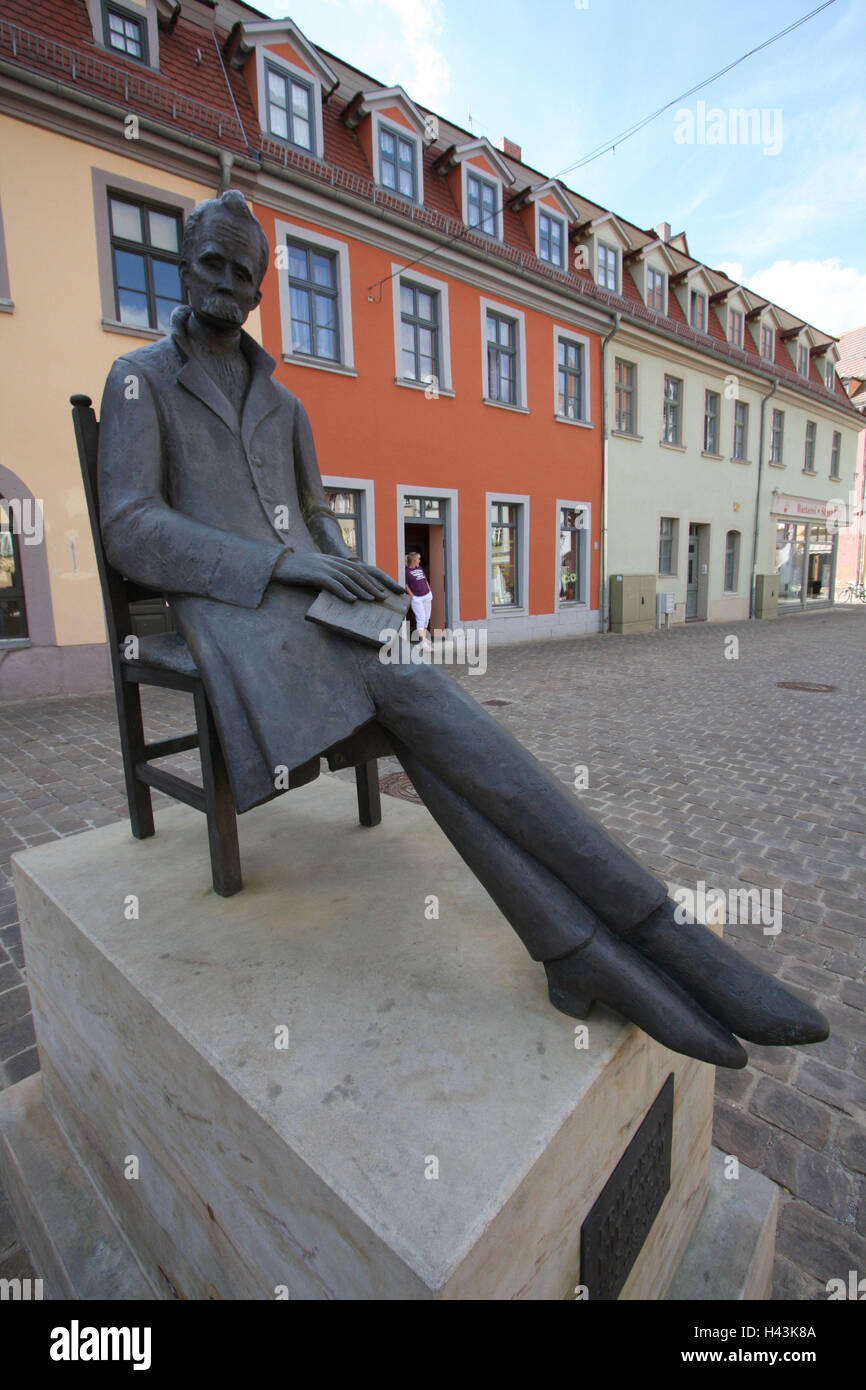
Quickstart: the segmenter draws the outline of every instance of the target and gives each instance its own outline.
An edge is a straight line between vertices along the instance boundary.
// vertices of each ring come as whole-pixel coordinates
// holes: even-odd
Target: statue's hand
[[[367,575],[371,576],[379,583],[397,594],[408,592],[403,585],[394,579],[383,570],[354,556],[347,557],[350,563],[363,570]]]
[[[307,554],[287,553],[281,556],[273,572],[272,579],[283,583],[325,590],[348,602],[382,600],[387,596],[387,589],[373,576],[381,573],[370,566],[364,566],[360,562],[318,552]]]

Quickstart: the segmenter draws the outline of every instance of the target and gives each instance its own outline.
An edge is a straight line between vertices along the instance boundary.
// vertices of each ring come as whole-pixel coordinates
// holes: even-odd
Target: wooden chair
[[[242,889],[236,811],[223,754],[206,691],[187,644],[176,631],[138,636],[136,659],[128,659],[123,650],[134,630],[130,604],[163,597],[123,578],[108,562],[102,543],[97,482],[98,425],[90,397],[76,393],[70,400],[106,619],[131,828],[135,838],[148,838],[155,833],[151,796],[152,787],[201,811],[206,815],[214,892],[229,897]],[[162,686],[193,695],[196,731],[149,744],[145,741],[140,693],[141,685]],[[355,765],[360,824],[373,827],[382,820],[377,761],[369,760]],[[200,754],[202,781],[200,786],[154,765],[157,760],[196,748]],[[289,790],[315,779],[321,770],[317,757],[290,775]]]

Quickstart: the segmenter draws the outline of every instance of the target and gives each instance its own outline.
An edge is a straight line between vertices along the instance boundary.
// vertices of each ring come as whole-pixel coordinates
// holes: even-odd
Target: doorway
[[[430,630],[442,630],[449,627],[450,608],[448,586],[448,503],[446,499],[434,497],[405,496],[403,510],[403,556],[414,550],[418,551],[433,594],[430,622]]]
[[[687,569],[686,602],[685,621],[705,621],[707,616],[708,577],[709,563],[709,526],[704,524],[691,523],[689,527]]]

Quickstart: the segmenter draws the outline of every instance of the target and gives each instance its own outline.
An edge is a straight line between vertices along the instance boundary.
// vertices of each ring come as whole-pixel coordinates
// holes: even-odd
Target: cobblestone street
[[[862,711],[866,650],[866,609],[855,608],[754,624],[692,625],[643,637],[604,637],[490,648],[486,675],[459,673],[460,682],[570,787],[579,765],[587,768],[588,787],[576,794],[653,871],[670,883],[694,887],[701,880],[724,891],[752,886],[782,891],[783,924],[778,936],[764,935],[760,925],[730,925],[726,930],[742,951],[821,1009],[831,1022],[829,1041],[803,1050],[747,1047],[751,1064],[742,1072],[718,1072],[714,1142],[782,1186],[773,1297],[784,1300],[824,1298],[829,1278],[866,1275],[866,821],[866,733]],[[38,1068],[9,860],[13,851],[123,818],[126,808],[112,694],[0,705],[0,1084],[11,1085]],[[192,726],[185,696],[150,690],[145,693],[148,734],[165,737]],[[26,1273],[27,1260],[0,1192],[0,1277]],[[780,682],[833,686],[831,690],[782,689]],[[735,660],[725,656],[733,635],[740,645]]]

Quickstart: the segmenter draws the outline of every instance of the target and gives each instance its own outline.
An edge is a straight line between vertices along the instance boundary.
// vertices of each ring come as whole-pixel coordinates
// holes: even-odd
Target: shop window
[[[5,499],[0,498],[0,642],[26,640],[29,636],[26,612],[26,606],[20,560],[19,537],[16,531],[17,524],[14,509]]]
[[[361,491],[333,488],[325,488],[330,507],[337,517],[344,542],[358,558],[364,559],[362,512],[363,501]]]
[[[560,507],[559,530],[559,589],[558,598],[560,606],[573,603],[584,603],[586,599],[584,588],[585,550],[587,538],[588,510],[584,507],[567,507]]]
[[[494,610],[521,606],[522,598],[520,591],[520,556],[522,508],[520,504],[493,501],[491,505],[490,522],[491,566],[491,602]]]

